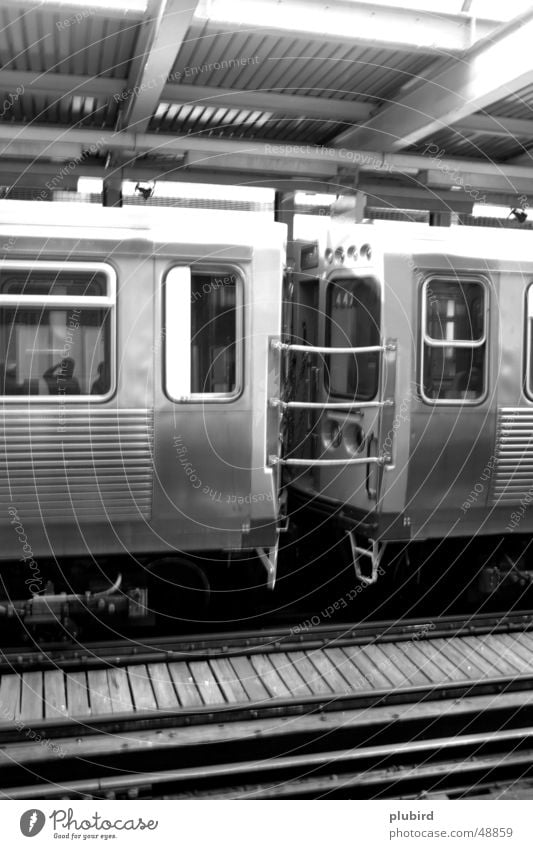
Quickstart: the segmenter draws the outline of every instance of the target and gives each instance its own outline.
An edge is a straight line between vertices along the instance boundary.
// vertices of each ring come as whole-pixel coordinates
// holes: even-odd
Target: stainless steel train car
[[[491,538],[490,554],[484,554],[494,584],[502,573],[524,565],[524,556],[517,554],[517,537],[530,542],[533,529],[533,382],[533,258],[530,233],[462,227],[405,229],[383,236],[377,227],[336,222],[322,241],[295,244],[287,282],[290,332],[277,347],[284,362],[284,389],[278,403],[283,411],[286,450],[283,460],[294,520],[309,512],[335,524],[353,558],[358,577],[368,584],[378,579],[388,551],[414,552],[416,544],[475,540],[481,557],[482,541]]]
[[[222,552],[227,563],[245,553],[256,553],[274,584],[278,534],[278,466],[270,461],[279,451],[278,413],[267,401],[279,392],[272,339],[279,337],[286,228],[279,224],[256,225],[243,213],[211,213],[204,210],[105,209],[95,206],[7,201],[0,203],[0,487],[1,561],[14,563],[29,603],[3,605],[2,610],[28,616],[81,599],[79,593],[60,593],[46,577],[43,562],[128,554],[147,564],[162,561],[177,583],[188,554]],[[98,610],[117,604],[118,579],[93,597]],[[137,586],[127,603],[134,615],[147,606],[143,587]],[[127,598],[127,575],[122,575],[121,599]]]

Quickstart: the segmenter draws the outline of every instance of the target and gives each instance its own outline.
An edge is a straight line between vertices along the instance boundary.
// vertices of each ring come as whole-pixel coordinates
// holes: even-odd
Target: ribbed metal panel
[[[491,503],[502,505],[519,503],[524,497],[533,493],[533,409],[521,408],[500,408],[498,417],[494,469],[491,485]]]
[[[475,132],[465,133],[451,129],[447,129],[434,135],[429,136],[417,144],[410,147],[407,151],[420,154],[428,150],[428,145],[434,145],[439,149],[445,151],[446,155],[459,158],[504,160],[510,157],[524,152],[524,144],[528,141],[523,137],[516,137],[510,134],[504,137],[491,136],[485,133]],[[428,159],[428,168],[432,167],[432,159],[431,152],[436,153],[435,146],[429,150]],[[480,195],[484,193],[480,189]]]
[[[60,520],[113,519],[145,519],[151,517],[153,477],[153,412],[148,410],[87,409],[81,406],[76,409],[62,410],[58,408],[26,411],[4,409],[0,426],[0,518],[8,518],[7,509],[12,504],[19,513],[21,520],[41,517]]]
[[[79,128],[90,127],[102,129],[113,127],[118,111],[118,104],[112,99],[107,99],[103,97],[82,97],[72,93],[62,95],[56,94],[26,93],[17,98],[11,97],[9,91],[0,92],[0,104],[7,104],[1,110],[0,121],[8,123],[14,121],[22,123],[26,121],[29,115],[35,116],[39,123],[57,125],[75,125]]]
[[[502,117],[531,119],[533,108],[533,86],[531,84],[490,105],[486,111],[488,114]]]
[[[385,98],[397,91],[399,86],[415,78],[434,62],[435,56],[357,44],[341,45],[333,39],[316,40],[303,37],[296,38],[281,31],[275,35],[235,28],[224,32],[213,22],[193,21],[175,63],[170,79],[177,83],[254,90],[265,89],[279,93],[334,97],[340,100]],[[257,60],[228,67],[228,59]],[[219,70],[213,66],[225,60],[225,64]]]
[[[86,7],[80,5],[78,19],[74,10],[50,11],[36,3],[34,8],[16,8],[3,3],[0,7],[0,59],[3,70],[15,70],[41,72],[52,70],[57,73],[127,78],[141,25],[140,16],[133,20],[124,13],[121,19],[107,19],[88,3]]]
[[[319,120],[305,117],[299,118],[277,115],[259,110],[227,108],[186,104],[184,105],[161,103],[156,116],[151,123],[150,129],[167,133],[200,135],[204,134],[224,138],[257,139],[298,142],[318,145],[327,143],[342,127],[341,107],[339,107],[339,122]]]

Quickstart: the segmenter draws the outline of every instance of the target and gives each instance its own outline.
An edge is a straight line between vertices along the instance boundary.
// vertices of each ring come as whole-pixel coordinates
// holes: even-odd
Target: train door
[[[158,514],[173,524],[170,531],[184,549],[238,547],[250,511],[252,455],[253,440],[249,394],[244,384],[244,275],[237,269],[222,266],[215,268],[177,264],[162,272],[162,323],[163,343],[161,347],[162,389],[156,417],[156,457],[159,479],[163,492]]]
[[[156,387],[155,456],[157,479],[154,515],[161,538],[183,551],[237,552],[256,549],[267,570],[271,587],[275,579],[275,553],[278,537],[278,466],[269,464],[269,454],[276,455],[279,429],[269,414],[267,392],[279,392],[278,387],[269,388],[275,376],[269,373],[268,356],[271,337],[280,338],[281,287],[266,286],[280,270],[281,251],[257,251],[255,257],[249,248],[239,263],[161,263],[155,277],[160,281],[162,344],[157,352],[162,378]],[[220,555],[225,562],[231,555]]]
[[[382,325],[383,287],[374,269],[360,262],[361,268],[335,268],[318,277],[301,274],[295,276],[295,294],[292,343],[285,346],[287,357],[292,364],[289,383],[291,394],[286,396],[284,407],[290,423],[288,445],[285,461],[293,493],[311,503],[313,508],[337,517],[350,536],[358,576],[368,582],[375,580],[379,559],[373,537],[377,529],[383,468],[387,461],[383,435],[391,430],[394,401],[395,345],[391,342],[384,342]],[[356,540],[356,534],[371,543],[362,548]]]
[[[412,536],[421,538],[451,534],[466,533],[468,527],[460,509],[473,488],[479,484],[476,504],[480,507],[485,505],[488,489],[479,482],[489,459],[493,425],[489,397],[489,308],[491,281],[484,275],[458,271],[427,273],[419,291],[419,328],[418,397],[412,403],[411,440],[406,516],[410,524]]]
[[[368,582],[376,580],[382,546],[377,542],[384,468],[391,462],[392,448],[385,437],[392,432],[396,366],[396,347],[394,342],[383,338],[383,288],[374,270],[340,269],[329,276],[324,293],[324,390],[325,409],[322,419],[322,448],[324,464],[319,467],[321,493],[343,502],[344,525],[348,530],[358,577]]]

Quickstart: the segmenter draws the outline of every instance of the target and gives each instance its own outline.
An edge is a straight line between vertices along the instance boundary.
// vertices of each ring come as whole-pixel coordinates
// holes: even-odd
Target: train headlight
[[[347,450],[354,455],[359,452],[364,441],[364,433],[362,427],[358,424],[350,424],[344,428],[344,439]]]
[[[360,251],[361,255],[365,257],[367,260],[371,260],[372,256],[372,249],[370,244],[366,243],[361,247]]]
[[[332,249],[328,248],[326,248],[324,256],[327,263],[331,264],[333,260],[333,253]]]
[[[355,245],[350,245],[347,249],[347,257],[351,260],[356,260],[357,258],[357,249]]]
[[[325,448],[336,448],[340,447],[343,438],[343,434],[341,429],[336,421],[329,420],[324,424],[323,435],[323,443]]]
[[[345,262],[344,261],[345,257],[344,249],[342,247],[338,247],[335,251],[335,261],[341,263]]]

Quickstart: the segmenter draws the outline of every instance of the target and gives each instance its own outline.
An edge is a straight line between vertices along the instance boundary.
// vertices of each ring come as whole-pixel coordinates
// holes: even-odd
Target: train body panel
[[[0,203],[0,303],[4,394],[1,406],[2,475],[0,486],[1,559],[21,559],[23,543],[38,557],[185,551],[233,551],[273,547],[277,544],[278,470],[267,459],[278,450],[278,418],[268,406],[268,395],[279,391],[269,341],[279,336],[281,321],[281,288],[285,227],[275,224],[256,230],[243,213],[212,214],[199,210],[177,211],[83,209],[69,204]],[[74,360],[70,374],[56,363]]]

